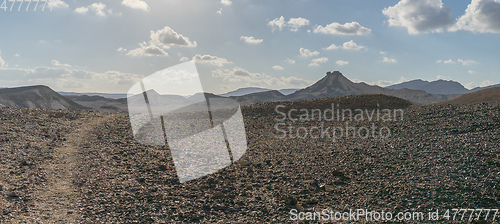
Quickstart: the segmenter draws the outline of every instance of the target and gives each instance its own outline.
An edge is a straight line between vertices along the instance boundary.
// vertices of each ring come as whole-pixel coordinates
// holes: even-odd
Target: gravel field
[[[133,138],[128,116],[115,114],[28,109],[0,108],[0,223],[7,223],[285,223],[292,222],[290,210],[312,212],[327,209],[343,212],[352,209],[365,209],[373,211],[408,212],[425,212],[457,208],[500,208],[500,103],[456,105],[411,106],[404,102],[378,95],[343,98],[328,98],[308,101],[282,103],[287,108],[328,109],[333,102],[353,108],[369,109],[404,108],[404,118],[396,121],[373,121],[353,122],[352,126],[385,126],[391,130],[391,136],[384,139],[341,138],[334,141],[328,138],[279,139],[280,132],[275,129],[276,118],[281,116],[274,110],[279,103],[260,104],[243,107],[248,144],[248,150],[241,160],[219,172],[181,184],[177,178],[172,158],[167,147],[139,145]],[[321,126],[320,121],[294,122],[287,120],[285,125],[298,125],[307,128]],[[342,126],[342,122],[328,122],[328,126]],[[431,221],[421,220],[414,223],[426,223]]]

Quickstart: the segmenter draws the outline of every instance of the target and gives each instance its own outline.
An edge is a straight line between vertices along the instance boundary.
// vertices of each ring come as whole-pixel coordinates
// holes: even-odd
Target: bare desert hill
[[[47,86],[40,85],[36,86],[32,86],[12,88],[6,88],[0,89],[0,107],[7,107],[30,108],[53,109],[81,110],[87,108],[76,103],[57,93]]]
[[[475,92],[463,95],[453,100],[442,102],[438,104],[444,105],[447,104],[464,104],[481,103],[485,103],[500,102],[500,87],[493,87],[495,88],[491,88],[485,89]]]

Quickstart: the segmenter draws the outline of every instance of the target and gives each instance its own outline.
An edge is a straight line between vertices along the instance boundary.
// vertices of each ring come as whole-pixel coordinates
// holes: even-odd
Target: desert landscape
[[[127,114],[122,114],[64,110],[0,108],[0,169],[0,220],[4,223],[181,223],[188,222],[211,223],[291,223],[291,210],[312,212],[327,208],[338,212],[356,208],[397,212],[426,212],[437,209],[466,208],[498,208],[500,193],[500,129],[500,102],[467,104],[417,105],[405,100],[386,95],[362,95],[315,99],[303,101],[275,102],[247,105],[243,109],[248,145],[248,150],[241,160],[219,172],[181,184],[178,179],[168,147],[140,145],[133,139]],[[375,108],[400,109],[404,111],[404,119],[390,122],[376,121],[375,125],[385,125],[393,131],[390,137],[382,139],[341,138],[334,142],[328,138],[308,139],[280,139],[274,125],[278,114],[274,111],[277,104],[288,108],[311,108],[328,109],[332,103],[347,108],[371,109]],[[306,127],[319,125],[313,121],[300,123]],[[414,223],[432,222],[426,219]],[[363,122],[354,124],[362,126]]]

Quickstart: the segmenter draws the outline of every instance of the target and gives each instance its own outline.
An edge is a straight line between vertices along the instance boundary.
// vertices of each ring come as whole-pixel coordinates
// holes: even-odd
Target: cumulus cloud
[[[179,61],[182,62],[190,61],[189,60],[189,58],[187,57],[181,57]]]
[[[89,8],[87,7],[81,7],[77,8],[73,11],[80,14],[84,14],[88,12],[89,10]]]
[[[223,67],[226,64],[230,64],[233,63],[224,58],[220,58],[216,56],[206,55],[202,55],[198,54],[193,57],[193,58],[196,62],[201,63],[211,64],[219,67]]]
[[[317,51],[310,51],[309,49],[301,48],[300,48],[299,52],[302,57],[308,57],[315,56],[319,55],[319,52]]]
[[[459,18],[455,26],[449,29],[450,31],[465,30],[474,32],[487,33],[500,33],[500,0],[472,0],[468,6],[466,10],[464,15]]]
[[[149,11],[149,7],[147,3],[141,0],[123,0],[122,3],[122,5],[126,5],[125,6],[133,9],[137,9],[145,11]]]
[[[309,23],[310,21],[304,18],[298,17],[300,18],[290,18],[288,22],[288,26],[289,26],[291,31],[293,32],[297,32],[298,31],[300,27],[309,25]]]
[[[106,12],[105,14],[104,10],[106,7],[106,5],[102,3],[94,3],[90,5],[89,8],[95,11],[96,15],[102,16],[106,16]]]
[[[450,8],[444,7],[441,0],[402,0],[395,5],[384,9],[382,12],[388,19],[389,26],[402,27],[407,28],[409,34],[415,34],[433,32],[441,32],[445,29],[454,25],[455,21],[450,15],[452,10]]]
[[[276,18],[271,21],[268,22],[268,26],[274,31],[277,29],[281,31],[286,25],[285,19],[282,15],[280,18]]]
[[[331,44],[329,47],[325,48],[322,49],[327,50],[335,50],[340,49],[340,46],[334,45],[336,44]]]
[[[157,45],[167,49],[171,46],[196,47],[197,45],[196,41],[191,42],[188,37],[186,37],[176,32],[171,28],[167,26],[163,27],[165,28],[155,31],[151,31],[150,37],[151,41],[150,39],[151,44]]]
[[[283,67],[278,65],[274,65],[272,68],[275,70],[284,70],[284,68]]]
[[[149,45],[145,42],[141,43],[139,43],[140,47],[136,49],[130,50],[126,55],[137,57],[146,56],[146,57],[159,56],[168,56],[168,53],[166,52],[161,48],[155,45]]]
[[[125,52],[128,50],[122,47],[120,47],[116,50],[119,52]]]
[[[61,0],[50,0],[47,2],[47,6],[52,9],[55,8],[68,8],[69,6],[68,4]]]
[[[300,87],[307,86],[313,83],[310,81],[295,77],[286,77],[282,76],[278,78],[276,77],[270,76],[264,73],[252,73],[242,68],[238,67],[235,67],[231,69],[218,69],[212,72],[212,77],[222,78],[226,82],[239,82],[256,86],[275,88],[283,87],[296,86]]]
[[[383,58],[382,62],[387,63],[397,63],[397,60],[392,58],[384,57]]]
[[[289,27],[291,32],[297,32],[300,28],[304,26],[308,26],[310,22],[309,20],[301,17],[295,18],[290,18],[287,23],[282,15],[281,17],[273,19],[274,20],[269,21],[267,25],[274,31],[277,30],[283,30],[284,27]]]
[[[380,51],[379,53],[382,55],[386,55],[388,53],[385,51]]]
[[[221,15],[222,14],[222,10],[224,9],[220,8],[217,12],[217,14]]]
[[[53,66],[62,67],[71,67],[71,65],[67,64],[60,63],[60,62],[56,60],[52,60],[51,63]]]
[[[324,63],[328,62],[328,58],[324,57],[320,58],[312,59],[311,63],[307,65],[311,67],[316,67],[320,65],[322,63]]]
[[[107,15],[112,15],[113,13],[111,9],[105,10],[106,9],[106,5],[104,3],[98,2],[100,3],[94,3],[90,5],[87,7],[80,7],[75,9],[74,12],[77,13],[81,14],[85,14],[90,11],[95,13],[97,15],[103,17]]]
[[[253,44],[259,44],[263,42],[263,39],[257,39],[252,36],[242,36],[241,35],[240,40],[242,40],[246,43]]]
[[[326,48],[322,48],[325,50],[335,50],[340,49],[349,50],[353,50],[358,51],[365,48],[366,47],[357,44],[352,40],[349,41],[344,43],[343,44],[342,46],[338,46],[334,44],[333,44]]]
[[[372,30],[362,26],[357,22],[354,22],[342,24],[335,22],[332,23],[325,26],[318,25],[313,31],[315,33],[319,33],[337,35],[353,36],[355,35],[359,36],[366,35],[370,34]]]
[[[336,64],[340,66],[348,65],[350,63],[347,61],[342,60],[338,60],[337,59]]]
[[[230,0],[221,0],[221,2],[220,0],[221,4],[226,5],[224,6],[228,6],[232,5],[232,1]]]
[[[149,42],[145,42],[139,43],[139,48],[128,51],[127,55],[132,56],[168,56],[168,53],[163,50],[168,49],[173,46],[188,47],[196,47],[197,45],[196,41],[191,42],[188,37],[186,37],[176,32],[170,27],[167,26],[162,29],[155,31],[151,31],[150,36]]]
[[[297,62],[295,60],[287,58],[285,61],[286,62],[290,64],[294,64]]]

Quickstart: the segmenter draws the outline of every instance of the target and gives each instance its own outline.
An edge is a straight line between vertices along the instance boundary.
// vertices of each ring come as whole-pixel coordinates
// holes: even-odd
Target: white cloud
[[[292,86],[303,87],[313,83],[310,81],[295,77],[286,77],[282,76],[278,78],[276,77],[270,76],[264,73],[252,73],[242,68],[238,67],[234,67],[233,69],[218,69],[212,72],[212,77],[222,78],[226,82],[239,82],[246,85],[250,85],[263,87],[274,88],[288,87]]]
[[[345,42],[343,45],[343,49],[348,50],[355,50],[357,51],[362,49],[366,47],[357,44],[352,40],[348,41],[350,42]]]
[[[473,60],[467,60],[459,59],[456,61],[464,66],[473,65],[473,64],[477,64],[477,62]]]
[[[284,70],[284,68],[283,67],[278,65],[274,65],[272,68],[275,70]]]
[[[341,47],[334,44],[331,44],[329,47],[325,48],[322,49],[327,50],[336,50],[340,48]]]
[[[147,3],[141,0],[123,0],[122,3],[122,5],[124,5],[128,7],[133,9],[137,9],[145,11],[149,11],[149,7]]]
[[[437,60],[436,63],[450,64],[454,64],[458,63],[464,65],[462,66],[467,66],[479,63],[473,60],[469,60],[457,59],[457,61],[452,60],[454,59],[449,59],[447,60]]]
[[[222,14],[222,10],[224,9],[220,8],[217,12],[217,14],[221,15]]]
[[[286,24],[285,20],[283,16],[279,17],[281,18],[276,18],[273,20],[269,22],[268,21],[268,25],[274,32],[277,29],[281,31],[286,25]]]
[[[0,69],[3,69],[7,67],[7,63],[2,59],[1,54],[1,50],[0,52]]]
[[[51,63],[53,66],[64,67],[71,67],[71,65],[67,64],[60,63],[60,62],[56,60],[52,60]]]
[[[116,50],[119,52],[125,52],[128,50],[122,47],[120,47]]]
[[[324,63],[328,62],[328,58],[324,57],[320,57],[322,58],[317,58],[312,60],[313,63]]]
[[[370,34],[372,30],[362,26],[357,22],[354,22],[342,24],[334,22],[333,23],[323,26],[320,25],[316,27],[313,31],[315,33],[319,33],[337,35],[342,35],[351,36],[356,35],[360,36]]]
[[[325,50],[335,50],[340,49],[349,50],[353,50],[358,51],[365,48],[366,47],[356,44],[352,39],[351,41],[345,42],[342,46],[338,46],[334,44],[333,44],[326,48],[322,48]]]
[[[301,48],[300,48],[299,52],[302,57],[308,57],[315,56],[319,55],[319,52],[317,51],[310,51],[309,49]]]
[[[241,35],[240,40],[244,40],[245,43],[254,44],[259,44],[263,42],[263,39],[256,39],[252,36],[242,36]]]
[[[89,8],[87,7],[81,7],[77,8],[73,11],[80,14],[84,14],[88,12],[89,10]]]
[[[94,3],[90,5],[89,8],[95,11],[96,15],[101,16],[106,16],[106,12],[105,14],[104,10],[106,7],[106,5],[102,3]]]
[[[298,17],[300,18],[290,18],[288,22],[288,26],[289,26],[291,31],[293,32],[297,32],[298,31],[300,27],[309,25],[309,23],[310,21],[304,18]]]
[[[139,43],[140,47],[136,49],[132,50],[129,51],[126,55],[137,57],[146,56],[146,57],[159,56],[168,56],[168,53],[166,52],[162,49],[155,45],[149,45],[145,42],[141,43]]]
[[[321,63],[325,63],[328,62],[328,58],[324,57],[319,58],[313,59],[312,59],[310,64],[308,64],[308,66],[313,67],[319,66]]]
[[[474,32],[487,33],[500,33],[500,0],[472,0],[468,6],[466,10],[464,15],[459,18],[455,26],[449,29],[450,31],[465,30]]]
[[[348,65],[350,63],[347,61],[342,60],[338,60],[337,59],[336,64],[340,66]]]
[[[473,70],[468,70],[468,73],[472,75],[475,75],[479,73]]]
[[[52,9],[53,8],[68,8],[69,6],[68,4],[61,0],[49,0],[47,4],[48,7]]]
[[[166,49],[170,48],[172,46],[195,47],[197,46],[197,45],[196,41],[191,42],[188,37],[186,37],[176,32],[171,28],[167,26],[163,27],[165,28],[155,31],[151,31],[150,38],[150,43],[155,45],[160,46]]]
[[[388,63],[397,63],[397,60],[392,58],[384,57],[383,56],[383,61],[381,62]]]
[[[385,51],[380,51],[379,53],[382,55],[386,55],[388,53]]]
[[[129,51],[126,55],[133,56],[168,56],[168,53],[163,50],[168,49],[172,46],[189,47],[196,47],[197,45],[196,41],[191,42],[188,37],[179,34],[169,27],[165,26],[164,28],[156,31],[151,31],[149,43],[145,42],[139,43],[139,48]]]
[[[286,22],[284,17],[282,15],[281,17],[273,19],[273,20],[268,22],[267,26],[271,27],[272,31],[278,30],[282,31],[284,27],[289,27],[291,32],[297,32],[300,28],[304,26],[308,26],[310,22],[309,20],[301,17],[295,18],[290,18],[288,22]]]
[[[106,6],[104,3],[98,2],[100,3],[94,3],[90,5],[87,7],[80,7],[75,9],[74,12],[80,14],[85,14],[90,11],[94,12],[97,15],[103,17],[109,15],[113,15],[113,13],[111,9],[106,10]]]
[[[21,57],[20,54],[17,53],[13,56],[17,57]]]
[[[294,64],[297,62],[295,60],[287,58],[285,61],[286,62],[290,64]]]
[[[444,29],[453,25],[455,21],[450,15],[452,9],[443,6],[442,0],[402,0],[395,5],[381,10],[385,16],[388,17],[388,22],[390,26],[404,27],[407,28],[409,34],[415,34],[433,32],[442,32]]]
[[[199,63],[203,63],[210,64],[220,67],[224,66],[225,64],[229,64],[233,63],[224,58],[220,58],[215,56],[207,55],[202,55],[198,54],[194,56],[193,59],[194,60]]]
[[[179,61],[182,62],[190,61],[189,60],[189,58],[187,57],[181,57]]]
[[[232,1],[230,0],[221,0],[221,2],[220,0],[221,4],[226,5],[224,6],[228,6],[232,5]]]

